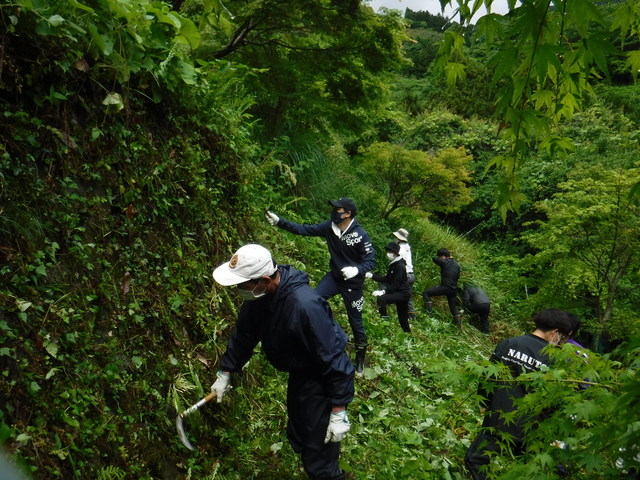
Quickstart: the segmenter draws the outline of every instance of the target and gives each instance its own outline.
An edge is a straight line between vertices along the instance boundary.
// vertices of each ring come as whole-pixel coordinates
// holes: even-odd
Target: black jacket
[[[433,257],[432,260],[435,264],[439,266],[441,270],[441,285],[449,288],[457,292],[457,284],[460,274],[460,266],[454,259],[450,258],[443,259],[439,257]]]
[[[470,308],[473,306],[483,304],[490,304],[490,300],[486,292],[482,289],[478,287],[470,285],[466,285],[463,292],[462,296],[463,304],[466,308]]]
[[[331,220],[316,224],[307,224],[303,225],[280,218],[277,226],[292,233],[305,236],[316,236],[325,238],[330,254],[330,268],[333,275],[336,280],[349,286],[361,288],[364,280],[364,274],[375,267],[375,252],[367,232],[360,226],[358,222],[354,219],[348,229],[339,236],[334,233]],[[344,281],[341,270],[347,266],[354,266],[358,268],[359,274],[350,280]]]
[[[522,336],[509,338],[500,342],[495,349],[490,359],[492,362],[506,364],[514,378],[523,373],[539,370],[550,363],[548,356],[540,351],[549,343],[544,339],[532,334]],[[528,388],[523,384],[508,382],[494,382],[498,384],[490,394],[482,383],[479,388],[478,393],[487,400],[485,406],[489,409],[483,421],[483,427],[493,427],[501,431],[510,433],[516,441],[522,441],[524,436],[523,427],[528,418],[524,417],[515,418],[515,422],[506,423],[501,417],[500,412],[510,412],[515,410],[514,399],[525,397]]]
[[[387,293],[401,292],[410,294],[411,288],[407,280],[406,265],[406,261],[401,258],[389,264],[387,274],[383,276],[383,275],[374,274],[372,278],[376,281],[385,285],[385,292]]]
[[[275,293],[252,301],[245,301],[241,308],[235,328],[228,342],[227,350],[220,361],[221,370],[234,372],[241,370],[253,354],[258,342],[262,342],[262,348],[268,360],[279,370],[309,377],[317,377],[324,387],[324,391],[333,405],[345,405],[353,399],[354,391],[353,379],[354,368],[345,351],[347,336],[334,319],[329,305],[309,285],[308,275],[288,265],[279,265],[280,282]]]

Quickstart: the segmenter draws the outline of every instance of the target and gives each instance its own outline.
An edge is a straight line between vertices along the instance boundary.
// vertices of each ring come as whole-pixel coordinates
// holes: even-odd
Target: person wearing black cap
[[[316,291],[324,300],[340,294],[343,299],[352,331],[356,354],[355,362],[357,375],[363,373],[368,340],[363,323],[362,312],[364,305],[364,283],[365,273],[375,268],[375,252],[368,234],[355,219],[357,208],[353,200],[347,197],[336,200],[330,200],[329,203],[332,207],[331,219],[317,224],[300,224],[286,220],[269,211],[265,215],[269,223],[292,233],[305,236],[316,236],[325,238],[330,254],[330,270],[320,281],[316,287]]]
[[[457,284],[460,274],[460,266],[452,257],[448,249],[442,248],[437,251],[437,256],[432,258],[433,262],[440,267],[440,271],[441,281],[439,286],[430,287],[424,290],[422,295],[427,313],[431,313],[433,310],[432,296],[446,296],[450,311],[458,328],[461,328],[461,316],[458,309],[457,294]]]
[[[211,390],[216,392],[216,401],[221,402],[230,389],[231,373],[241,371],[260,343],[267,359],[277,369],[288,373],[287,410],[288,415],[287,436],[295,452],[300,454],[305,471],[311,480],[345,480],[345,474],[339,464],[341,442],[351,429],[346,410],[354,395],[354,368],[345,351],[348,336],[335,321],[330,306],[309,285],[309,275],[288,265],[277,265],[272,259],[271,253],[261,245],[249,244],[238,249],[229,261],[216,268],[213,273],[214,280],[222,286],[237,286],[237,293],[245,301],[240,308],[237,321],[220,362],[220,369]]]
[[[391,242],[385,248],[389,261],[390,261],[386,275],[377,275],[370,272],[366,272],[366,277],[374,280],[384,285],[384,289],[374,291],[373,294],[377,299],[378,309],[381,316],[387,317],[387,304],[396,304],[399,322],[403,331],[410,333],[411,331],[409,323],[409,304],[411,288],[407,280],[406,266],[406,262],[400,255],[400,248],[397,243]]]

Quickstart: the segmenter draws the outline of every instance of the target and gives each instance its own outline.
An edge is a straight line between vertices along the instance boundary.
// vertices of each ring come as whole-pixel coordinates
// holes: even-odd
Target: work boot
[[[433,312],[433,302],[425,302],[425,309],[428,314],[429,312],[429,314]]]
[[[484,322],[482,322],[481,327],[481,331],[483,334],[488,335],[490,334],[490,331],[488,321]]]
[[[358,375],[362,375],[364,370],[364,366],[367,346],[365,345],[363,346],[356,346],[355,360],[356,374]]]

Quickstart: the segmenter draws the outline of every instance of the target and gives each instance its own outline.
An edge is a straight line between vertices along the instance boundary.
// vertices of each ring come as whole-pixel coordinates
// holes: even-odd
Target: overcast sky
[[[432,14],[436,15],[440,13],[445,17],[450,17],[455,10],[449,6],[442,12],[439,0],[365,0],[376,12],[381,7],[400,10],[404,14],[406,8],[416,11],[427,11]],[[505,13],[507,10],[507,0],[494,0],[492,11],[499,13]],[[487,12],[483,7],[479,13],[483,14]]]

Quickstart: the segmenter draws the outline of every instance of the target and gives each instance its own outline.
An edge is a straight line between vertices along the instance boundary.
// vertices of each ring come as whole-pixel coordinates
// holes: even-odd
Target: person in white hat
[[[269,251],[260,245],[250,244],[239,248],[229,261],[216,268],[212,274],[215,281],[224,286],[236,286],[240,297],[246,300],[240,310],[236,324],[221,361],[216,381],[210,388],[217,393],[217,401],[221,402],[230,387],[230,373],[240,371],[252,355],[259,342],[267,358],[276,369],[289,372],[287,402],[288,416],[287,435],[294,451],[300,454],[305,471],[311,479],[336,480],[345,479],[345,474],[339,465],[340,443],[351,429],[345,408],[354,397],[354,367],[345,351],[348,336],[334,320],[330,306],[309,285],[309,275],[289,265],[276,265]]]
[[[407,281],[409,285],[410,292],[411,294],[415,281],[415,277],[410,244],[408,242],[409,232],[403,227],[392,233],[400,247],[400,257],[404,259],[406,264]],[[408,311],[409,319],[412,320],[415,318],[415,308],[411,298],[409,298]]]

